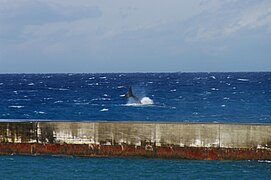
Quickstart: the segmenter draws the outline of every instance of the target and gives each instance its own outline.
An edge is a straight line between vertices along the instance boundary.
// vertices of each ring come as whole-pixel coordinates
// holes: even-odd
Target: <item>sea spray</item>
[[[148,97],[144,97],[141,99],[141,103],[144,105],[150,105],[154,104],[153,101],[153,100]]]
[[[153,105],[154,104],[153,100],[148,97],[142,97],[144,98],[140,99],[140,103],[137,103],[134,99],[130,98],[127,103],[126,105],[131,106],[140,106],[149,105]]]

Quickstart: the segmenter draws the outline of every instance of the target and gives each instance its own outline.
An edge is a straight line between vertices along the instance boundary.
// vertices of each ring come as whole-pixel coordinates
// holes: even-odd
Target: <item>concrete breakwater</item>
[[[206,159],[211,160],[230,159],[234,160],[249,159],[260,159],[271,160],[271,124],[243,124],[209,123],[145,122],[80,122],[58,121],[48,121],[14,122],[0,121],[0,154],[56,154],[67,155],[90,156],[131,156],[154,157],[168,158],[189,159]]]

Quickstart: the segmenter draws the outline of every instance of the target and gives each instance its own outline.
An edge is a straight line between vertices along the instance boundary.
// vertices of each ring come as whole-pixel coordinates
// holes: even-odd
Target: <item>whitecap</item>
[[[22,114],[26,117],[30,117],[30,115],[28,114]]]
[[[66,91],[70,89],[60,88],[56,88],[48,87],[49,90],[53,90]]]
[[[243,81],[249,81],[249,79],[243,79],[240,78],[236,80]]]
[[[263,163],[271,163],[271,161],[269,160],[258,160],[258,162]]]
[[[94,86],[94,85],[98,86],[100,84],[98,83],[89,83],[88,86]]]
[[[28,92],[33,93],[34,92],[38,92],[38,90],[22,90],[19,92]]]
[[[215,88],[211,88],[212,91],[218,91],[220,89]]]
[[[222,105],[220,106],[222,107],[226,107],[226,105],[224,104]]]
[[[107,79],[107,77],[105,76],[101,77],[98,78],[102,79]]]
[[[90,103],[88,102],[79,102],[74,104],[78,105],[88,105]]]
[[[91,80],[95,79],[95,77],[90,77],[89,80]]]
[[[62,103],[64,102],[60,100],[58,101],[53,102],[56,104],[58,103]]]
[[[54,99],[49,97],[47,98],[42,98],[45,100],[50,100]]]
[[[194,78],[192,79],[194,80],[201,80],[201,77],[196,77]]]
[[[22,101],[30,101],[30,99],[8,99],[9,102],[13,102]]]
[[[216,77],[214,76],[210,76],[211,79],[216,79]]]
[[[0,83],[0,85],[3,85],[3,83]]]
[[[109,109],[105,108],[104,108],[100,110],[102,112],[109,111]]]
[[[106,97],[110,96],[107,94],[102,95],[105,97]]]
[[[10,108],[15,108],[19,109],[25,107],[23,106],[16,105],[7,106]]]
[[[32,83],[27,84],[30,86],[34,86],[35,84],[31,82]]]
[[[110,98],[100,98],[100,100],[106,101],[110,101],[112,99]]]
[[[171,89],[173,90],[169,90],[172,92],[178,91],[175,89]]]
[[[117,86],[118,89],[124,88],[124,86]]]
[[[33,111],[37,114],[45,114],[45,112],[41,111]]]
[[[17,95],[18,93],[18,91],[13,91],[13,93]]]

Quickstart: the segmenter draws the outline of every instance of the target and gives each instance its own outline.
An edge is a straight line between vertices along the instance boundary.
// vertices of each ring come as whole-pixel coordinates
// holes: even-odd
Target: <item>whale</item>
[[[127,93],[124,95],[124,98],[128,99],[131,98],[138,104],[142,104],[139,98],[134,95],[132,89],[132,87],[130,86]]]

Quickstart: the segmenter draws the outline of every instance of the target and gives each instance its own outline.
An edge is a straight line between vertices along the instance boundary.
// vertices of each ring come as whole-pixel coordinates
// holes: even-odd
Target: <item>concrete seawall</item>
[[[0,154],[56,154],[86,156],[131,156],[154,157],[168,158],[191,159],[208,159],[212,160],[229,159],[235,160],[248,159],[262,159],[271,160],[271,124],[232,124],[210,123],[178,123],[156,122],[76,122],[50,121],[46,122],[42,121],[33,121],[31,122],[0,122]]]

